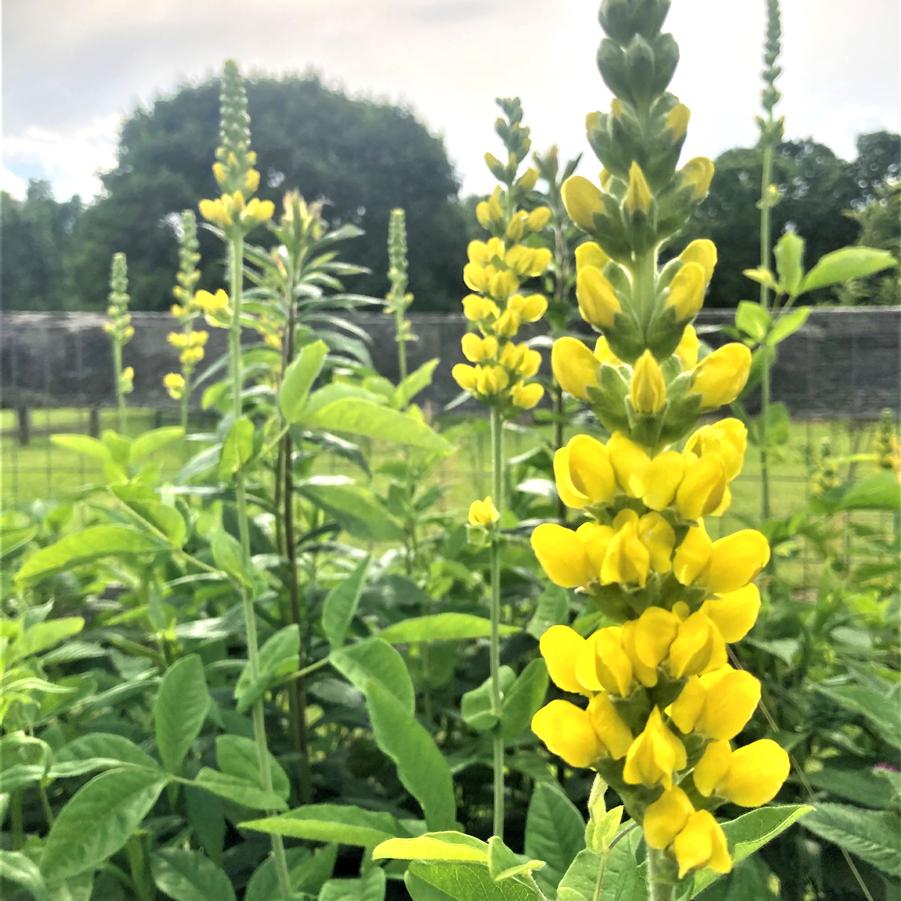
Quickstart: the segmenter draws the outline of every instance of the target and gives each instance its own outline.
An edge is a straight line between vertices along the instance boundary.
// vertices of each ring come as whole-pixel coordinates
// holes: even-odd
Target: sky
[[[588,111],[608,108],[610,97],[593,62],[600,37],[595,0],[190,0],[2,0],[2,102],[3,160],[0,187],[20,197],[30,177],[50,179],[58,200],[76,193],[89,200],[101,187],[96,174],[114,165],[118,128],[135,107],[218,72],[224,59],[234,57],[244,69],[274,74],[315,69],[331,87],[409,106],[431,131],[443,137],[465,193],[484,193],[493,184],[481,158],[485,150],[499,150],[493,130],[495,96],[520,95],[536,151],[556,143],[566,157],[586,150],[583,119]],[[882,128],[901,131],[901,4],[896,0],[783,0],[783,113],[788,138],[812,137],[851,159],[857,134]],[[765,0],[674,0],[667,26],[680,44],[682,61],[670,89],[693,110],[685,154],[713,156],[731,146],[752,144],[756,139]],[[593,158],[588,150],[581,171],[587,171]]]

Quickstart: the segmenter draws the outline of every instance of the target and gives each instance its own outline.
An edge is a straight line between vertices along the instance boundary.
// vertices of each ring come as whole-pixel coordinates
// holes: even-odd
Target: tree
[[[461,259],[465,251],[465,231],[456,197],[458,185],[442,141],[430,134],[407,109],[349,97],[325,87],[316,76],[250,79],[247,83],[249,109],[262,178],[261,196],[278,202],[285,191],[296,186],[307,199],[327,199],[326,216],[334,225],[352,221],[366,231],[350,251],[354,260],[373,271],[352,288],[381,297],[387,289],[385,247],[390,209],[405,207],[410,237],[410,280],[420,309],[452,309],[459,300]],[[176,215],[215,190],[210,168],[217,139],[219,82],[209,81],[156,101],[149,109],[138,109],[122,127],[116,167],[102,177],[105,195],[83,215],[78,230],[78,250],[73,269],[86,308],[102,307],[109,256],[118,249],[127,253],[135,308],[166,309],[170,302],[170,290],[177,264],[174,225]],[[202,287],[221,283],[221,246],[205,231],[200,238],[204,257]]]

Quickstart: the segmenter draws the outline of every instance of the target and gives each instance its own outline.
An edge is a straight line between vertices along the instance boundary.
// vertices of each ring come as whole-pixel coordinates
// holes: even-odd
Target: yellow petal
[[[574,767],[588,767],[605,755],[604,748],[594,730],[588,713],[570,702],[562,700],[554,700],[536,712],[531,721],[532,730],[551,752],[562,758],[565,762]]]
[[[642,496],[642,501],[652,510],[661,511],[671,504],[684,474],[686,463],[683,454],[674,450],[667,450],[655,456],[649,463],[644,476],[645,490]]]
[[[689,816],[685,825],[673,842],[673,849],[678,865],[680,879],[692,870],[706,867],[723,875],[731,870],[732,864],[725,835],[710,811],[702,810],[693,813]]]
[[[599,270],[603,271],[604,266],[609,262],[609,257],[603,249],[596,242],[588,241],[579,245],[575,250],[576,265],[577,271],[587,266],[592,266]]]
[[[588,387],[598,387],[597,373],[599,364],[595,356],[583,342],[571,337],[563,337],[554,342],[551,355],[551,365],[555,380],[564,391],[582,400],[588,400]]]
[[[746,384],[750,370],[751,360],[751,353],[748,347],[739,343],[729,343],[715,350],[701,361],[695,370],[692,385],[692,391],[700,395],[702,409],[714,409],[734,401]]]
[[[715,624],[727,643],[734,643],[743,639],[756,622],[761,605],[760,592],[756,585],[752,583],[738,589],[705,601],[700,608]]]
[[[676,678],[697,674],[714,665],[721,665],[725,663],[726,657],[724,642],[719,632],[710,620],[702,613],[696,612],[680,624],[678,632],[669,649],[668,666],[672,675]]]
[[[597,576],[592,569],[584,544],[572,530],[553,523],[543,523],[534,530],[531,537],[531,545],[542,567],[553,583],[565,588],[573,588],[585,585]]]
[[[546,663],[551,680],[564,691],[579,693],[584,690],[575,675],[574,667],[576,659],[586,645],[586,640],[571,628],[561,625],[554,625],[542,634],[539,644],[539,650]]]
[[[769,739],[762,739],[740,748],[732,753],[728,772],[717,790],[717,794],[742,807],[756,807],[769,802],[776,795],[788,776],[790,769],[789,755],[776,742]]]
[[[727,484],[725,467],[721,458],[714,454],[706,454],[687,465],[684,476],[676,492],[676,507],[681,517],[686,520],[696,520],[715,511],[722,503]]]
[[[700,577],[707,567],[710,561],[713,543],[709,537],[702,522],[690,528],[676,551],[673,560],[673,573],[681,584],[687,586],[691,585]]]
[[[611,282],[595,267],[587,266],[577,273],[576,286],[576,293],[580,314],[585,321],[599,329],[609,329],[613,324],[615,316],[621,311],[621,305]]]
[[[633,738],[632,734],[628,726],[618,713],[615,706],[607,694],[603,693],[595,695],[589,703],[588,712],[594,729],[612,759],[617,760],[625,756]]]
[[[662,793],[659,798],[648,806],[642,824],[644,837],[649,847],[659,850],[664,849],[672,843],[678,833],[682,831],[694,809],[688,797],[682,789],[675,787]]]
[[[623,773],[623,777],[626,783],[635,785],[640,784],[650,786],[661,784],[667,789],[671,789],[673,773],[686,767],[687,757],[683,744],[664,724],[659,708],[654,706],[643,731],[631,744],[626,755]]]
[[[714,740],[730,740],[740,733],[752,716],[761,698],[760,681],[748,672],[727,667],[722,670],[700,676],[700,682],[705,692],[705,702],[693,730]]]
[[[731,592],[743,587],[753,580],[769,561],[770,549],[766,537],[756,530],[745,529],[719,539],[712,544],[709,566],[703,576],[704,582],[711,591],[718,594]]]
[[[571,176],[563,183],[561,192],[564,205],[567,213],[574,222],[586,231],[592,231],[594,227],[594,216],[604,213],[604,197],[598,188],[587,179],[581,176]]]
[[[635,644],[636,652],[643,663],[647,666],[656,667],[666,656],[670,646],[678,631],[680,623],[678,617],[670,611],[660,607],[653,606],[644,610],[636,622],[636,637]]]
[[[703,796],[708,797],[716,793],[719,785],[725,777],[729,770],[732,754],[731,746],[728,741],[713,741],[707,745],[700,759],[695,766],[692,776],[694,783],[698,790]]]
[[[618,482],[624,493],[631,497],[640,498],[646,490],[647,480],[647,472],[650,462],[650,458],[646,452],[622,433],[615,432],[607,443],[607,447],[612,465]]]
[[[645,350],[635,363],[629,387],[629,400],[634,411],[641,415],[655,415],[661,411],[666,404],[667,388],[662,371],[656,359],[649,350]]]

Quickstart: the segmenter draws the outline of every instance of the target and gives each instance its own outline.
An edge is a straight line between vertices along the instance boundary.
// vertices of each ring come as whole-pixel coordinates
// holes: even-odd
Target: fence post
[[[97,438],[100,434],[100,412],[98,407],[95,406],[90,408],[89,413],[89,433],[91,437]]]
[[[30,411],[28,407],[24,406],[17,407],[17,431],[19,444],[26,447],[30,442],[31,431],[30,424]]]

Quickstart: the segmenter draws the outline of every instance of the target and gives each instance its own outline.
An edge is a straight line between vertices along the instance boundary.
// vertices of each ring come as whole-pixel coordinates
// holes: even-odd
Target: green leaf
[[[211,550],[215,566],[240,584],[250,585],[250,576],[248,572],[242,548],[239,542],[224,529],[220,524],[210,531],[209,537]]]
[[[895,877],[901,877],[901,855],[897,852],[901,841],[901,822],[895,812],[867,810],[850,805],[830,803],[817,804],[812,814],[804,819],[803,826],[821,838],[836,844],[881,870]]]
[[[862,478],[828,493],[820,502],[826,509],[836,512],[851,510],[881,510],[898,511],[901,506],[901,497],[896,476],[893,472],[887,470]]]
[[[544,867],[544,861],[538,860],[530,860],[513,852],[498,836],[491,836],[488,842],[488,864],[489,874],[495,883],[502,882],[515,877],[531,873]]]
[[[25,628],[24,633],[0,654],[0,658],[7,667],[17,661],[40,653],[81,632],[84,626],[84,618],[77,617],[63,617],[36,623]]]
[[[538,658],[531,661],[525,668],[508,691],[504,690],[501,715],[501,734],[507,741],[517,737],[528,728],[533,715],[543,703],[547,691],[548,681],[547,667],[542,659]]]
[[[888,808],[892,802],[892,792],[884,770],[868,769],[862,766],[859,758],[847,758],[837,763],[830,761],[820,770],[808,774],[808,779],[812,785],[832,795],[874,808]]]
[[[157,746],[165,768],[176,775],[180,772],[182,761],[202,728],[210,702],[202,660],[197,654],[190,654],[171,665],[163,676],[153,710]]]
[[[183,437],[185,431],[179,426],[167,426],[145,432],[133,440],[130,447],[129,458],[131,462],[137,462],[156,453],[163,447]]]
[[[576,856],[584,847],[584,836],[585,824],[579,811],[554,783],[540,781],[535,787],[528,808],[525,829],[525,854],[545,861],[546,867],[538,876],[540,883],[556,887]]]
[[[810,314],[811,307],[799,307],[777,318],[767,338],[767,345],[775,346],[804,326]]]
[[[862,246],[850,246],[828,253],[821,257],[803,279],[798,295],[814,290],[832,285],[845,283],[856,278],[864,278],[897,264],[890,252]]]
[[[476,731],[486,731],[492,729],[498,721],[498,715],[495,709],[491,676],[489,676],[478,686],[463,694],[460,707],[463,720],[471,728]],[[502,694],[514,683],[515,674],[511,667],[505,665],[500,667],[498,674]]]
[[[235,735],[219,735],[215,743],[217,764],[223,773],[248,781],[262,788],[263,781],[259,766],[257,743],[251,738]],[[271,752],[268,753],[270,773],[273,791],[286,801],[290,793],[290,781],[285,771]]]
[[[886,715],[887,698],[884,693],[861,685],[852,684],[835,686],[831,685],[814,684],[814,689],[848,711],[863,718],[870,729],[893,748],[897,748],[901,743],[901,724],[897,717]]]
[[[784,832],[797,821],[811,812],[814,808],[808,805],[775,805],[754,810],[723,825],[734,864],[738,863],[753,854],[766,844]],[[705,888],[718,879],[718,875],[709,870],[703,870],[695,875],[689,897],[693,898]]]
[[[300,648],[300,636],[298,624],[291,624],[274,633],[262,646],[259,651],[259,674],[255,680],[248,660],[237,681],[234,692],[238,710],[241,714],[249,709],[278,679],[295,671],[298,664]]]
[[[183,517],[173,506],[162,503],[155,492],[143,485],[135,483],[110,486],[110,490],[128,507],[163,533],[172,545],[179,548],[183,546],[187,532]]]
[[[328,881],[323,887],[317,901],[384,901],[386,890],[386,878],[384,870],[377,867],[369,870],[359,879],[341,879]]]
[[[414,688],[407,668],[402,656],[391,645],[379,638],[371,638],[331,652],[329,659],[331,664],[349,680],[361,693],[365,693],[367,684],[375,682],[383,686],[388,692],[393,693],[403,707],[411,716],[414,712]]]
[[[738,305],[735,316],[735,323],[737,328],[757,342],[762,342],[770,327],[771,321],[770,314],[759,303],[743,300]]]
[[[373,851],[373,859],[397,859],[402,860],[471,862],[480,863],[487,866],[489,850],[487,843],[470,835],[454,830],[427,833],[413,838],[399,838],[386,840]]]
[[[406,377],[403,381],[398,384],[394,392],[394,405],[402,409],[407,406],[415,396],[431,384],[434,371],[440,362],[438,358],[427,361]]]
[[[158,541],[145,533],[129,527],[114,525],[101,525],[90,527],[65,537],[54,544],[36,551],[28,557],[16,575],[16,580],[21,583],[37,581],[62,570],[106,557],[127,557],[159,552],[165,548]]]
[[[92,458],[104,463],[109,463],[112,459],[111,451],[104,443],[93,437],[75,434],[55,434],[51,436],[51,443],[57,446]]]
[[[250,809],[269,810],[283,810],[287,806],[283,799],[273,791],[265,791],[255,782],[205,767],[200,769],[196,777],[190,784],[225,799]]]
[[[4,794],[8,794],[22,787],[39,781],[44,777],[51,752],[50,747],[42,740],[20,733],[12,733],[0,738],[0,784]],[[5,695],[12,692],[7,684],[4,688]]]
[[[370,811],[353,805],[325,804],[312,804],[297,808],[279,816],[253,820],[241,823],[240,828],[312,841],[327,842],[363,847],[372,847],[389,839],[405,835],[405,831],[397,819],[389,813]]]
[[[769,269],[758,267],[743,270],[743,275],[756,283],[764,285],[773,291],[777,291],[778,287],[773,274]]]
[[[318,340],[303,347],[297,357],[286,369],[278,395],[279,407],[286,421],[290,423],[298,422],[312,386],[320,372],[328,352],[328,346],[324,341]]]
[[[371,558],[367,554],[350,575],[330,591],[324,600],[321,618],[323,629],[331,647],[336,648],[343,645],[347,631],[354,617],[366,578]]]
[[[21,886],[28,891],[36,901],[49,901],[49,894],[38,866],[28,857],[24,853],[0,850],[0,878],[7,880]]]
[[[396,764],[399,780],[421,806],[429,830],[446,829],[454,826],[456,810],[453,782],[450,769],[432,737],[391,690],[376,681],[369,681],[364,690],[376,745]]]
[[[304,893],[301,897],[308,898],[311,894],[315,896],[330,877],[334,869],[338,849],[336,845],[327,845],[312,855],[304,848],[290,848],[286,850],[291,888],[297,893]],[[278,887],[278,879],[271,854],[262,865],[255,871],[248,884],[243,901],[271,901],[280,897]]]
[[[491,637],[491,624],[489,619],[471,614],[448,612],[407,619],[389,626],[379,632],[379,637],[394,644],[403,644],[426,641],[453,641]],[[500,635],[511,635],[521,631],[516,626],[500,625]]]
[[[645,867],[637,862],[636,852],[641,842],[641,830],[635,829],[617,843],[606,856],[606,864],[602,855],[586,849],[578,854],[561,881],[557,896],[558,901],[594,901],[598,878],[602,875],[600,901],[648,901]]]
[[[153,854],[151,858],[151,870],[156,887],[175,901],[208,901],[212,899],[219,901],[233,901],[235,894],[228,876],[201,852],[169,848]]]
[[[800,287],[804,272],[803,261],[805,242],[796,232],[788,230],[781,236],[774,249],[774,256],[779,277],[781,291],[791,297],[795,295]]]
[[[158,763],[127,738],[114,734],[96,732],[83,735],[71,741],[54,753],[49,773],[52,778],[61,778],[77,776],[99,769],[110,769],[127,764],[148,769],[158,769]]]
[[[344,477],[319,477],[308,481],[299,487],[299,493],[310,500],[318,507],[331,516],[350,534],[366,541],[397,541],[403,538],[404,532],[400,525],[376,496],[370,488],[350,482]]]
[[[226,482],[243,467],[253,457],[255,428],[252,421],[245,416],[233,421],[222,447],[218,470],[219,479]]]
[[[539,897],[533,889],[516,880],[494,883],[485,866],[461,863],[421,863],[415,862],[408,868],[405,878],[405,885],[413,901],[500,901],[533,901]]]
[[[356,397],[345,397],[334,401],[304,415],[302,422],[306,427],[322,429],[378,439],[398,444],[418,447],[442,453],[450,453],[453,449],[449,443],[418,418],[408,413],[402,413],[369,400]]]
[[[41,870],[47,883],[57,882],[95,869],[124,846],[154,805],[168,779],[157,771],[133,768],[106,771],[96,776],[78,790],[59,813],[48,835],[41,862]]]

